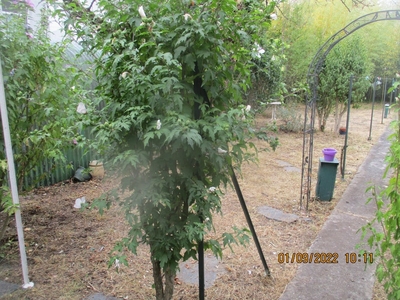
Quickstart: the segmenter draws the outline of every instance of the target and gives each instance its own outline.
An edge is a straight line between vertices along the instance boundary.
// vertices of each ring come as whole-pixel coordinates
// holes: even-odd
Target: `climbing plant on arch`
[[[394,20],[400,20],[400,10],[386,10],[367,14],[356,19],[330,37],[320,48],[317,52],[309,66],[307,77],[307,82],[310,89],[305,107],[305,115],[303,137],[302,171],[301,178],[300,208],[304,208],[308,211],[308,204],[310,199],[313,150],[313,136],[315,120],[316,106],[318,99],[318,92],[319,76],[323,68],[324,63],[327,56],[335,45],[357,30],[365,26],[379,21]]]

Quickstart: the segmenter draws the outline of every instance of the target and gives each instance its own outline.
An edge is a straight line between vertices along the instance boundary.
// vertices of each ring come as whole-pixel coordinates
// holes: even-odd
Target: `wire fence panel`
[[[65,162],[55,162],[54,160],[47,158],[44,159],[27,174],[24,179],[23,190],[28,190],[36,187],[53,185],[53,184],[72,179],[76,170],[80,167],[88,168],[91,161],[99,158],[98,154],[94,152],[77,145],[75,145],[63,150]],[[86,128],[84,134],[87,138],[91,136],[90,130]]]

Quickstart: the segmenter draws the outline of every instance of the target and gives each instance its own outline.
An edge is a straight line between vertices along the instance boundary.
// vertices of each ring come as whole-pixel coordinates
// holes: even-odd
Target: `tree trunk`
[[[319,121],[319,125],[321,132],[322,130],[323,133],[326,128],[326,123],[329,116],[331,112],[333,104],[333,101],[331,101],[327,99],[320,99],[319,101],[321,102],[317,103],[317,110]]]
[[[330,114],[330,111],[328,110],[324,110],[322,114],[322,124],[320,125],[320,129],[323,133],[325,131],[326,127],[327,120]]]
[[[324,120],[323,111],[321,111],[317,109],[318,120],[318,124],[320,131],[324,131],[325,124]]]
[[[165,272],[165,285],[164,300],[171,300],[173,296],[174,288],[174,281],[176,273],[177,272],[173,272],[169,267]]]
[[[321,127],[320,125],[320,129],[323,133],[324,132],[326,127],[327,117],[324,117],[322,123]]]
[[[338,133],[339,131],[341,121],[343,116],[347,109],[347,104],[345,103],[337,103],[336,107],[335,116],[335,121],[334,132]],[[339,102],[338,100],[335,101]]]
[[[168,268],[165,272],[164,277],[165,275],[165,289],[162,278],[163,276],[159,261],[152,259],[153,271],[153,276],[156,293],[156,300],[171,300],[173,296],[174,286],[175,272]]]
[[[335,100],[335,117],[334,128],[334,132],[338,132],[340,121],[339,118],[339,100],[337,97]]]
[[[152,259],[153,271],[153,276],[156,294],[156,299],[159,300],[164,300],[164,292],[162,280],[162,275],[161,271],[160,262]]]

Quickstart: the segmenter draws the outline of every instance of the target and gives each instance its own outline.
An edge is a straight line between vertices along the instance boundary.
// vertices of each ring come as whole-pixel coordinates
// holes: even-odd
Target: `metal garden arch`
[[[302,162],[301,183],[300,208],[304,208],[304,202],[307,211],[310,198],[313,151],[313,139],[316,103],[318,100],[318,91],[319,75],[323,68],[323,65],[328,54],[335,45],[355,31],[369,24],[380,21],[391,20],[400,20],[400,10],[385,10],[367,14],[358,18],[350,23],[345,27],[330,37],[325,43],[317,52],[309,66],[307,77],[307,82],[310,89],[310,93],[306,100],[303,136],[303,145]]]

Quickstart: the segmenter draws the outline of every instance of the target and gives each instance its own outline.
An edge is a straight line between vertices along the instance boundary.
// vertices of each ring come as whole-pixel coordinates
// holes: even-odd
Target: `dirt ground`
[[[278,299],[294,275],[297,264],[278,264],[278,253],[306,252],[322,226],[373,145],[394,117],[394,112],[381,125],[381,111],[375,111],[372,132],[372,139],[368,141],[371,112],[370,105],[351,110],[345,177],[343,181],[338,173],[333,201],[310,201],[308,212],[299,211],[303,134],[279,132],[280,145],[276,151],[260,152],[258,165],[244,164],[240,185],[272,277],[265,277],[262,264],[253,241],[246,247],[236,246],[233,252],[226,248],[220,267],[227,271],[221,272],[213,285],[206,290],[206,299]],[[106,177],[102,180],[96,179],[81,183],[63,182],[50,187],[39,188],[20,197],[30,280],[36,285],[30,289],[17,291],[1,299],[83,299],[96,292],[124,299],[154,299],[155,294],[152,285],[152,273],[148,250],[144,245],[140,247],[137,255],[128,254],[129,267],[121,266],[117,271],[115,266],[108,268],[109,254],[115,243],[125,235],[128,229],[118,206],[114,206],[102,216],[90,209],[80,210],[73,208],[76,199],[84,195],[89,203],[116,184],[115,179]],[[6,257],[0,259],[0,280],[23,284],[15,225],[13,221],[7,230],[6,240],[0,242],[8,244],[1,250]],[[235,191],[228,189],[223,200],[223,215],[215,217],[216,236],[230,230],[231,226],[248,227]],[[319,156],[324,147],[337,148],[339,157],[345,137],[331,131],[333,124],[329,124],[325,132],[315,132],[314,139],[313,184],[315,190]],[[288,213],[294,213],[308,218],[288,224],[268,219],[257,213],[257,207],[267,205]],[[198,286],[184,283],[178,276],[176,280],[174,299],[198,299]],[[257,121],[260,125],[271,122],[271,115],[268,111]],[[380,299],[381,292],[377,285],[375,299]],[[289,164],[294,168],[286,170],[284,164]],[[257,141],[258,146],[266,146]]]

